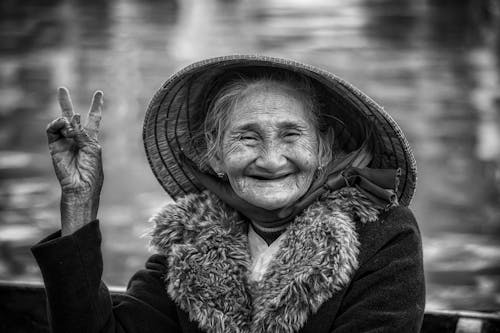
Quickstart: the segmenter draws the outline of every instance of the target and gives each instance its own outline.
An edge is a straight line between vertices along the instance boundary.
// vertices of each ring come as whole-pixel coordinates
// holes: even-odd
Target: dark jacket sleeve
[[[420,232],[412,212],[406,207],[397,207],[389,212],[376,223],[360,224],[358,228],[359,238],[361,243],[360,266],[345,294],[334,324],[333,332],[337,333],[346,332],[419,332],[423,318],[425,301],[425,283]]]
[[[166,269],[165,258],[159,254],[151,256],[143,269],[137,272],[130,280],[125,294],[116,297],[112,300],[106,286],[101,280],[103,265],[102,256],[100,248],[101,240],[98,221],[93,221],[70,235],[60,237],[60,232],[51,235],[31,248],[41,270],[46,288],[49,312],[49,321],[54,332],[180,332],[175,306],[166,291],[162,277]]]

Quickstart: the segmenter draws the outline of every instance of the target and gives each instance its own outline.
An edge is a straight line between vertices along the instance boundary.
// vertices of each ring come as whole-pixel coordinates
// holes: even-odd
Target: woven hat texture
[[[368,124],[373,131],[370,143],[373,150],[373,159],[368,167],[375,168],[401,168],[401,173],[397,193],[399,204],[408,206],[414,194],[416,183],[416,162],[410,146],[400,127],[386,111],[365,94],[346,81],[324,70],[292,60],[254,55],[233,55],[208,59],[191,64],[172,75],[154,95],[146,112],[143,129],[143,137],[146,154],[154,174],[162,186],[174,200],[182,195],[203,190],[203,186],[199,184],[194,176],[185,169],[179,159],[181,152],[197,164],[207,148],[194,135],[196,125],[203,121],[207,106],[207,100],[217,88],[221,80],[228,72],[289,71],[310,77],[321,97],[321,112],[331,116],[331,122],[326,126],[332,126],[336,134],[335,145],[340,144],[342,150],[348,152],[360,144],[359,132],[362,125]]]

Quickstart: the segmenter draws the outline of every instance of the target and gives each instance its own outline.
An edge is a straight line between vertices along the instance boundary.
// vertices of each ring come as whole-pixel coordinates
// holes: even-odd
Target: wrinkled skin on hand
[[[101,147],[97,139],[102,112],[103,100],[103,93],[99,91],[95,92],[85,125],[81,125],[79,114],[74,112],[69,93],[66,88],[60,88],[58,92],[58,99],[63,116],[52,121],[47,127],[47,133],[49,148],[55,172],[61,187],[61,221],[63,234],[68,234],[96,218],[100,194],[103,182],[103,173],[101,153]]]

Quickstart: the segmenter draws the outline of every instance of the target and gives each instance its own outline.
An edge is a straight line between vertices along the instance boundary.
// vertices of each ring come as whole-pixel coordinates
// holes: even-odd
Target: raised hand
[[[55,172],[61,186],[62,193],[61,200],[61,221],[63,234],[68,234],[96,218],[100,193],[103,182],[103,173],[101,153],[101,148],[97,139],[101,118],[103,102],[103,93],[99,91],[95,92],[85,125],[81,125],[79,114],[74,112],[69,93],[66,88],[59,88],[58,99],[63,116],[58,118],[47,125],[47,132],[49,148],[53,163]]]

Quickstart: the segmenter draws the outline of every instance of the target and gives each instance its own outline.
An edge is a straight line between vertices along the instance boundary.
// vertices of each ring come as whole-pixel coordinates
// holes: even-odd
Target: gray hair
[[[284,91],[290,93],[300,101],[308,112],[310,120],[318,134],[318,159],[320,162],[320,167],[325,166],[332,160],[334,139],[333,129],[329,126],[323,129],[321,125],[322,123],[321,107],[316,95],[315,89],[311,80],[303,75],[284,72],[286,73],[271,73],[261,76],[249,78],[240,75],[236,78],[229,81],[220,88],[208,106],[206,115],[203,124],[203,132],[205,141],[207,148],[200,161],[200,169],[204,171],[212,171],[208,162],[218,155],[222,155],[223,139],[229,118],[236,105],[245,97],[248,92],[257,87],[278,87]]]

